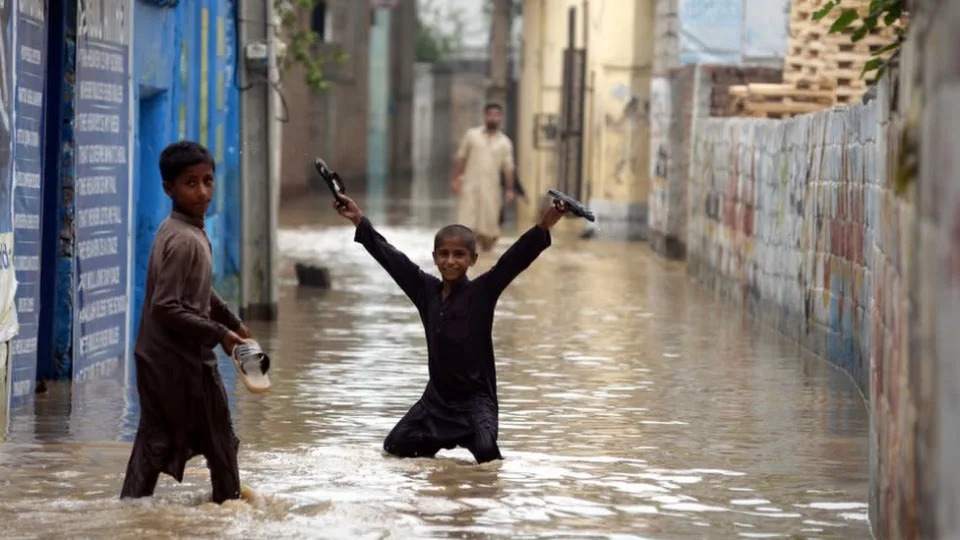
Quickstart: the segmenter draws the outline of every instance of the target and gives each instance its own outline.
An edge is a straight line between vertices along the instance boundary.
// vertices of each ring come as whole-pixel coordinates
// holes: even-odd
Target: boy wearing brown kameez
[[[229,355],[235,346],[250,337],[249,331],[212,288],[211,245],[204,229],[204,217],[214,193],[214,160],[206,148],[194,142],[179,142],[169,146],[162,152],[159,163],[165,192],[173,200],[173,210],[157,231],[149,260],[144,303],[135,348],[138,393],[140,397],[140,420],[120,498],[152,496],[161,471],[181,482],[186,462],[196,455],[204,455],[210,470],[214,501],[218,503],[241,496],[237,459],[239,441],[233,431],[227,398],[217,366],[214,349],[219,343]]]

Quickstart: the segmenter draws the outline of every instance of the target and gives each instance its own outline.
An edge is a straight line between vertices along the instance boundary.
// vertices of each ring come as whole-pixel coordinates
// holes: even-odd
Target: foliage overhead
[[[814,21],[822,20],[832,13],[839,12],[829,30],[830,33],[849,33],[852,43],[858,43],[876,29],[883,26],[895,28],[895,36],[892,42],[873,52],[870,60],[866,62],[861,72],[861,77],[874,71],[870,84],[876,83],[893,63],[897,62],[902,44],[906,38],[908,24],[906,5],[907,0],[872,0],[867,11],[862,13],[852,8],[842,8],[840,0],[829,0],[811,16]]]

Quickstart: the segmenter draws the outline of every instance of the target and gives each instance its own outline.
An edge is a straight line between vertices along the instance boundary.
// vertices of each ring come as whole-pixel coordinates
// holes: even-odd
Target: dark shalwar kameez
[[[498,407],[492,329],[496,304],[503,290],[551,244],[550,231],[536,227],[531,228],[510,247],[490,270],[473,280],[465,277],[453,285],[447,298],[443,299],[443,282],[439,279],[426,273],[377,233],[368,219],[363,217],[354,236],[391,276],[416,306],[425,329],[428,353],[429,381],[420,399],[399,422],[386,438],[384,448],[388,453],[403,457],[433,457],[441,448],[449,449],[459,446],[467,448],[480,463],[502,458],[497,444],[498,428]]]
[[[203,227],[203,220],[175,211],[161,225],[156,235],[149,260],[145,297],[135,349],[138,391],[140,398],[140,420],[120,497],[139,497],[152,495],[161,471],[181,482],[186,462],[197,454],[205,456],[211,475],[214,502],[218,502],[239,497],[240,487],[237,460],[238,440],[233,431],[227,398],[217,366],[214,350],[228,330],[237,330],[242,323],[212,289],[211,245]]]

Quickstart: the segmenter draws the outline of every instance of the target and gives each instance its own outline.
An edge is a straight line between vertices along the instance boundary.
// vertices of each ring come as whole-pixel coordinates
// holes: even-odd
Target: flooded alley
[[[13,415],[7,442],[0,444],[0,514],[6,538],[44,537],[449,538],[509,537],[514,538],[868,538],[868,416],[861,396],[849,377],[797,348],[688,279],[683,265],[654,257],[646,244],[579,238],[577,224],[555,233],[553,246],[509,287],[500,301],[495,325],[502,461],[477,467],[466,450],[443,451],[433,460],[400,460],[384,456],[380,446],[389,429],[418,398],[427,380],[425,341],[417,313],[401,291],[353,238],[353,233],[321,197],[284,209],[280,240],[284,261],[278,322],[252,325],[253,333],[273,356],[272,392],[261,396],[248,393],[227,361],[220,362],[241,443],[241,480],[257,493],[252,502],[212,506],[207,472],[200,458],[189,463],[184,486],[162,476],[156,498],[132,503],[117,500],[137,417],[136,395],[125,404],[92,396],[70,396],[68,386],[52,384],[31,409]],[[449,217],[449,205],[415,206],[397,201],[363,208],[387,239],[427,270],[434,231]],[[291,271],[293,260],[312,260],[330,268],[331,290],[299,289]],[[487,269],[517,234],[512,234],[479,262],[473,276]]]

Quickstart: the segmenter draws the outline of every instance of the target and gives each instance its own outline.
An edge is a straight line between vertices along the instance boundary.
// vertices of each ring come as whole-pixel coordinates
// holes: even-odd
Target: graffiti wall
[[[871,416],[871,517],[879,537],[899,536],[887,531],[914,531],[923,505],[919,505],[917,431],[922,412],[919,397],[931,391],[918,391],[917,374],[923,365],[908,353],[912,336],[925,336],[909,326],[911,285],[910,272],[921,266],[919,281],[931,283],[938,268],[918,256],[913,244],[916,227],[914,206],[908,195],[898,195],[893,188],[899,163],[902,121],[879,104],[890,102],[889,85],[881,85],[878,98],[863,105],[801,116],[787,121],[713,117],[697,123],[691,168],[688,259],[690,273],[746,306],[807,349],[831,361],[851,375],[868,400]]]

